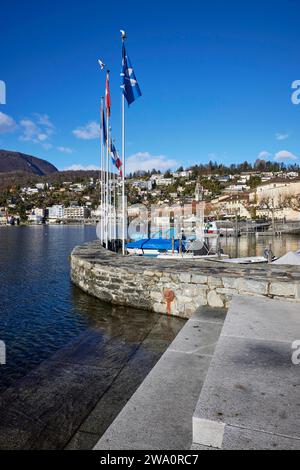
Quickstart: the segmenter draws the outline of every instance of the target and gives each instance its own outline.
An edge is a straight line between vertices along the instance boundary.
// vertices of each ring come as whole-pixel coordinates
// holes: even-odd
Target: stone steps
[[[258,449],[300,449],[300,365],[294,365],[292,361],[292,343],[296,340],[300,340],[300,315],[299,306],[290,303],[251,297],[235,297],[231,305],[193,417],[193,450],[212,449]]]
[[[214,309],[203,307],[197,311],[180,332],[169,348],[100,440],[94,449],[99,450],[165,450],[190,449],[192,442],[192,418],[202,386],[204,382],[223,324],[226,313],[226,309]]]

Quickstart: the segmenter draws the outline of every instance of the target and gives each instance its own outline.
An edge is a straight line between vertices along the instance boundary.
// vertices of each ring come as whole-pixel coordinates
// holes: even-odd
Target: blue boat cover
[[[172,249],[172,240],[170,239],[142,239],[144,240],[140,240],[133,242],[127,244],[127,248],[132,249],[152,250],[165,251],[171,251]],[[180,246],[180,241],[175,239],[174,243],[174,247],[175,251],[179,252]]]

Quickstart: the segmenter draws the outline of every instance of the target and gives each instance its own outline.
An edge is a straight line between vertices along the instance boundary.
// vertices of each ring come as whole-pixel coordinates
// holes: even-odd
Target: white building
[[[192,170],[184,170],[186,171],[178,172],[174,172],[173,175],[174,178],[189,178],[192,174],[193,173]]]
[[[150,179],[153,181],[157,181],[165,177],[163,176],[165,175],[159,174],[155,174],[153,175],[152,175]]]
[[[234,184],[225,188],[224,192],[230,193],[243,192],[251,188],[243,184]]]
[[[45,190],[46,186],[46,183],[37,183],[35,186],[37,189],[42,191]]]
[[[5,210],[6,209],[2,209],[1,211],[0,209],[0,225],[6,225],[7,223],[7,214]]]
[[[144,180],[139,181],[138,179],[138,181],[134,181],[132,185],[134,187],[151,191],[153,187],[153,180],[144,181]]]
[[[64,218],[70,220],[75,220],[84,219],[90,217],[90,211],[87,207],[83,206],[73,206],[64,209]]]
[[[54,220],[63,219],[65,214],[65,209],[64,205],[55,205],[53,206],[48,208],[48,216],[49,220]]]
[[[250,201],[255,202],[260,205],[267,203],[277,208],[281,206],[291,197],[296,197],[300,195],[300,179],[290,181],[285,179],[279,180],[268,183],[260,185],[254,190],[250,192]]]
[[[28,195],[38,194],[39,193],[39,189],[35,188],[23,188],[22,192],[24,192]]]
[[[157,186],[169,186],[173,184],[173,179],[171,178],[161,178],[156,181]]]
[[[44,222],[45,214],[45,210],[43,209],[38,208],[34,208],[28,216],[28,222],[34,224],[41,224]]]

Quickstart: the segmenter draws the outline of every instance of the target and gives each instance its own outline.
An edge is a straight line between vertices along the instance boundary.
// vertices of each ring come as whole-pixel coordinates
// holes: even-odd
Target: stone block
[[[296,285],[292,283],[280,282],[272,282],[270,286],[270,295],[286,297],[295,297],[296,291]]]
[[[210,276],[208,278],[208,286],[212,289],[216,288],[220,288],[223,287],[223,283],[221,278],[220,277]]]
[[[231,305],[230,312],[225,323],[222,334],[228,336],[234,336],[246,338],[252,338],[269,341],[284,341],[291,344],[295,339],[295,329],[299,331],[300,338],[300,315],[299,306],[282,299],[278,301],[265,298],[259,299],[255,297],[249,297],[239,296],[235,297]]]
[[[217,288],[216,291],[218,294],[228,296],[233,296],[238,294],[238,291],[236,289],[230,288]]]
[[[152,299],[157,301],[158,302],[162,302],[164,299],[163,294],[160,292],[152,292],[151,291],[150,296]]]
[[[236,428],[231,426],[226,426],[223,442],[223,449],[226,450],[294,450],[300,450],[300,441],[291,437],[280,436],[273,434],[240,428]]]
[[[235,284],[237,280],[237,278],[233,277],[222,277],[222,281],[224,288],[235,288]]]
[[[214,307],[219,308],[224,307],[224,302],[220,295],[215,291],[210,291],[207,296],[208,305],[211,307]]]
[[[290,343],[243,338],[221,336],[194,415],[201,419],[215,421],[236,427],[240,427],[271,434],[294,437],[300,441],[299,407],[299,390],[300,368],[292,364]]]
[[[144,276],[151,277],[161,277],[162,275],[162,273],[158,271],[152,271],[148,270],[150,271],[145,271],[144,274]]]
[[[232,287],[237,289],[239,292],[243,293],[259,295],[267,295],[268,293],[268,281],[261,281],[248,279],[240,278],[241,279],[237,279]]]
[[[190,283],[191,281],[191,274],[187,273],[181,273],[179,276],[180,283],[181,282],[186,283]]]
[[[204,380],[210,363],[210,357],[172,352],[168,351],[152,370],[143,383],[100,440],[94,450],[147,450],[151,449],[158,450],[189,450],[192,440],[192,433],[191,418]]]
[[[213,355],[217,341],[221,333],[222,327],[222,323],[211,323],[192,319],[191,321],[188,321],[170,347],[169,350],[172,351],[182,352],[190,354],[195,353],[203,355]]]
[[[207,284],[208,280],[208,276],[202,275],[194,275],[193,273],[191,281],[194,284]]]
[[[201,296],[199,296],[195,297],[194,301],[195,307],[196,307],[194,313],[199,307],[203,306],[207,306],[208,305],[207,296],[205,295]]]
[[[298,300],[300,300],[300,283],[298,282],[295,287],[295,298]]]

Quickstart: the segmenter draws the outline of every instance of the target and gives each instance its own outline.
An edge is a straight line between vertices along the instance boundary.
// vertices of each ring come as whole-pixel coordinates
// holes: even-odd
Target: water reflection
[[[0,367],[0,392],[28,373],[89,329],[93,329],[98,336],[115,338],[124,343],[128,342],[137,343],[146,337],[150,330],[155,328],[160,320],[159,316],[146,312],[109,306],[85,294],[80,290],[72,286],[70,279],[69,255],[73,247],[96,238],[95,227],[87,226],[57,226],[50,227],[43,226],[39,227],[0,227],[0,338],[7,344],[7,364]],[[175,320],[169,324],[164,320],[159,326],[158,336],[164,334],[171,340],[183,324],[181,320]]]
[[[265,249],[272,245],[272,250],[275,256],[280,257],[290,251],[296,251],[300,249],[300,237],[296,236],[284,235],[281,237],[257,236],[259,237],[254,236],[235,238],[236,237],[224,238],[221,239],[221,244],[224,251],[232,257],[263,256]]]

